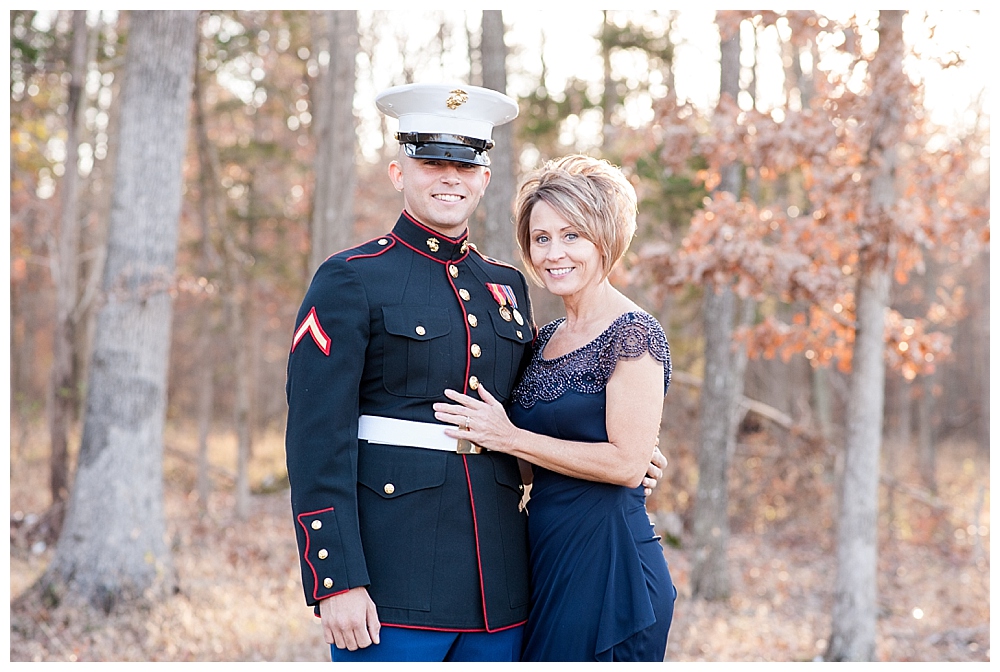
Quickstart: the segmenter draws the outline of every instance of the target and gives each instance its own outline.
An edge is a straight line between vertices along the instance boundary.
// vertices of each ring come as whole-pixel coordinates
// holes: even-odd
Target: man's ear
[[[401,164],[396,160],[392,160],[388,166],[388,176],[393,185],[396,190],[401,192],[404,186],[403,179],[403,170]]]
[[[490,181],[491,175],[491,171],[489,167],[484,167],[484,180],[483,189],[480,195],[481,198],[485,193],[486,188]]]

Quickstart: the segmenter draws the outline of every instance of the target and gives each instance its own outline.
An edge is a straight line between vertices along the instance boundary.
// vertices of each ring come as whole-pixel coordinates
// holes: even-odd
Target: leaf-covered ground
[[[194,495],[193,432],[169,434],[166,467],[168,524],[180,592],[159,604],[110,615],[45,607],[31,587],[52,555],[39,522],[48,502],[43,433],[12,430],[11,477],[11,661],[328,661],[317,620],[304,604],[299,584],[287,491],[257,491],[247,521],[235,520],[230,483],[224,475],[217,477],[207,511],[202,512]],[[729,547],[732,593],[727,601],[710,603],[690,597],[690,535],[683,531],[664,549],[679,593],[666,661],[809,661],[823,655],[830,632],[833,581],[836,571],[833,540],[832,457],[808,446],[791,451],[761,433],[744,438],[734,458],[731,503],[733,534]],[[963,443],[941,446],[938,461],[938,495],[930,495],[898,461],[887,471],[897,484],[883,485],[879,564],[877,656],[881,661],[990,661],[989,594],[989,458]],[[679,439],[671,451],[670,475],[649,503],[666,541],[679,523],[689,526],[694,459]],[[252,475],[258,486],[281,472],[281,439],[276,435],[257,442]],[[221,437],[213,446],[213,461],[224,470],[233,470],[226,457],[236,451]]]

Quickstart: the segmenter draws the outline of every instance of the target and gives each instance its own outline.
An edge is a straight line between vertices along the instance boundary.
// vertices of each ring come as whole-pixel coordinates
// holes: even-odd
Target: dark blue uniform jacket
[[[372,444],[358,438],[359,414],[434,423],[432,403],[449,400],[442,394],[447,387],[475,396],[477,382],[506,404],[530,350],[534,332],[525,277],[515,268],[479,254],[466,238],[450,239],[425,227],[403,212],[391,233],[329,257],[316,272],[300,309],[288,364],[286,454],[303,587],[308,605],[357,586],[367,586],[383,624],[447,630],[494,631],[522,623],[527,617],[529,590],[526,520],[519,508],[523,490],[515,458],[492,452],[468,455],[398,445]],[[507,321],[489,284],[511,289],[519,316]]]

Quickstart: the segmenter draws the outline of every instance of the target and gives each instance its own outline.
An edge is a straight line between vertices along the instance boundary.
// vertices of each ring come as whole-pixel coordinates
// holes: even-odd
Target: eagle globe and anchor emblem
[[[468,101],[468,94],[464,91],[460,89],[455,89],[449,92],[449,96],[446,101],[446,106],[452,110],[456,109]]]

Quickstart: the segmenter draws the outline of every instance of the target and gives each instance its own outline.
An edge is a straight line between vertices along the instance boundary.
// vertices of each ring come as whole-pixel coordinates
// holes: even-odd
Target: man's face
[[[404,206],[408,213],[423,224],[448,237],[457,238],[466,229],[468,220],[480,201],[490,180],[490,170],[486,167],[446,161],[410,158],[402,154],[388,166],[389,177],[395,188],[403,193]]]

